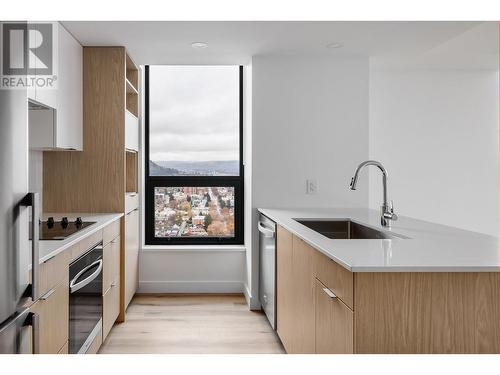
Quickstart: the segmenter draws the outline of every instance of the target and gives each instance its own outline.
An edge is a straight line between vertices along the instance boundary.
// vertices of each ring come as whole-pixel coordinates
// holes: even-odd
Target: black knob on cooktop
[[[47,220],[47,227],[50,228],[48,229],[53,228],[54,224],[54,219],[53,217],[49,217]]]
[[[67,217],[63,217],[61,220],[61,224],[62,228],[66,229],[68,226],[69,222]]]
[[[82,218],[81,217],[77,217],[75,223],[76,227],[80,228],[83,224]]]

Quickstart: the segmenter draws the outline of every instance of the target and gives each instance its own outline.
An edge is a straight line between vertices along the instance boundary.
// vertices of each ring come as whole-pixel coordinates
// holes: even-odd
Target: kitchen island
[[[400,216],[390,229],[380,226],[379,211],[364,209],[258,209],[265,215],[277,223],[277,331],[288,353],[500,353],[500,254],[497,238],[490,236]],[[364,225],[387,235],[388,239],[331,239],[300,223],[296,219],[347,220]]]

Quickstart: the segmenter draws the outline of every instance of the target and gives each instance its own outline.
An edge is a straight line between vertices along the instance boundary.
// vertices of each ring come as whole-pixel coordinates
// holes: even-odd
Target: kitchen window
[[[146,244],[154,245],[193,244],[243,244],[243,142],[242,138],[243,118],[243,66],[206,66],[150,65],[145,68],[145,198]]]

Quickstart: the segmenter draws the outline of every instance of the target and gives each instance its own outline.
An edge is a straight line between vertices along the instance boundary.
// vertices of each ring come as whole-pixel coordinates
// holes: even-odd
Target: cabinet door
[[[316,278],[315,287],[315,352],[321,354],[344,354],[353,353],[353,312],[339,299],[334,297],[334,293],[318,280]]]
[[[83,150],[83,100],[82,96],[83,90],[82,82],[83,78],[83,50],[81,46],[61,24],[58,28],[58,64],[57,115],[55,139],[57,148],[79,150]]]
[[[125,291],[124,295],[125,297],[124,304],[126,309],[137,289],[138,285],[138,263],[139,241],[139,229],[138,210],[136,209],[125,215],[125,283],[124,287]]]
[[[39,351],[35,354],[57,354],[68,341],[69,321],[69,300],[68,275],[67,277],[58,285],[45,294],[35,303],[31,309],[33,312],[39,315]]]
[[[53,87],[54,88],[40,86],[36,85],[35,88],[35,100],[39,103],[52,108],[57,108],[57,86]],[[35,32],[30,32],[30,35],[34,36],[35,40],[33,45],[40,46],[43,42],[43,33],[38,29],[44,25],[36,22],[34,25]],[[34,58],[36,73],[35,78],[41,77],[42,78],[52,77],[50,75],[46,75],[47,71],[43,72],[43,69],[47,67],[41,60]],[[57,47],[58,32],[61,27],[58,22],[52,22],[52,45]],[[59,52],[58,50],[57,53],[53,54],[56,60],[52,61],[53,67],[52,76],[57,75],[58,77],[58,65],[57,56]]]
[[[120,308],[120,295],[119,280],[112,282],[110,287],[105,293],[103,297],[103,340],[105,340],[110,331],[114,324],[119,314]]]
[[[120,237],[117,237],[103,247],[103,294],[110,288],[112,284],[119,281],[120,271]]]
[[[292,302],[293,320],[293,328],[292,353],[315,353],[315,329],[314,298],[314,259],[316,252],[312,247],[296,236],[293,236],[293,277],[292,281],[293,297]]]
[[[292,298],[294,293],[292,283],[293,277],[292,272],[292,249],[293,235],[278,225],[276,241],[277,241],[276,258],[277,267],[276,270],[276,289],[277,297],[276,309],[277,319],[277,332],[288,354],[292,352],[292,341],[294,328]]]

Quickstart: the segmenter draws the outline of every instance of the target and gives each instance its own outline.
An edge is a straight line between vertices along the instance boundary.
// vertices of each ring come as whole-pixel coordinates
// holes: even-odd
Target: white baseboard
[[[245,293],[245,288],[242,282],[236,281],[140,281],[139,286],[138,293],[215,293]]]
[[[256,297],[252,296],[250,291],[247,285],[243,285],[243,293],[245,297],[247,304],[248,305],[250,310],[261,310],[261,305],[258,297]]]

